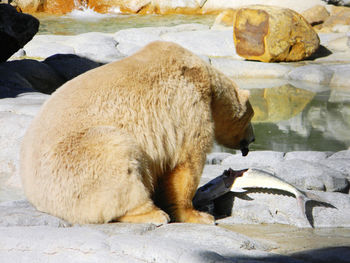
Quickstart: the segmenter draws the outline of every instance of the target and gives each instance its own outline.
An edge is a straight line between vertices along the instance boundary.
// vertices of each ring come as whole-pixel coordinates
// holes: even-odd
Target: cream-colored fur
[[[165,223],[169,221],[168,213],[175,221],[203,223],[213,223],[213,216],[193,210],[191,201],[198,185],[207,154],[211,148],[215,137],[217,141],[230,147],[238,148],[242,139],[250,142],[252,136],[250,122],[253,113],[246,92],[238,90],[232,81],[190,52],[175,44],[168,42],[153,42],[134,55],[120,61],[112,63],[87,72],[68,82],[57,90],[43,106],[28,130],[24,138],[21,153],[21,175],[25,193],[29,200],[37,209],[65,219],[73,223],[103,223],[112,221]]]

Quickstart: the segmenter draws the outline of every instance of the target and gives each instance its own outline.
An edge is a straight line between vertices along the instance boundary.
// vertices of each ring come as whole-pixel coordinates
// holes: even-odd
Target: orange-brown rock
[[[238,9],[228,9],[223,11],[216,17],[216,18],[214,22],[213,27],[226,26],[233,26],[233,21],[234,15],[237,10]]]
[[[74,1],[60,0],[46,0],[44,3],[43,8],[46,13],[55,14],[64,14],[72,11],[75,7]]]
[[[137,0],[133,1],[117,0],[88,0],[88,6],[92,8],[98,12],[105,13],[110,11],[117,7],[119,8],[121,12],[128,13],[149,14],[147,13],[156,14],[174,14],[178,13],[183,14],[198,14],[202,13],[201,9],[198,3],[184,0],[177,3],[178,4],[174,3],[169,0],[165,1],[149,0]]]
[[[265,62],[282,61],[297,61],[302,60],[308,57],[318,49],[320,42],[318,35],[309,23],[300,15],[293,10],[273,6],[255,5],[240,8],[235,14],[233,26],[234,28],[234,38],[237,54],[249,60],[257,60]]]
[[[301,13],[302,16],[312,25],[317,25],[323,23],[330,15],[326,8],[324,6],[320,5],[317,5],[313,7],[308,9]]]

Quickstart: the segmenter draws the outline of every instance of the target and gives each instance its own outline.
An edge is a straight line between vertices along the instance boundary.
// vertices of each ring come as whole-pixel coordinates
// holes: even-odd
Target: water
[[[344,150],[350,148],[350,90],[325,87],[303,83],[285,83],[277,86],[272,79],[269,85],[266,80],[254,80],[253,86],[246,80],[235,80],[240,87],[251,89],[251,102],[255,111],[255,116],[253,120],[253,125],[255,129],[256,141],[251,147],[252,150],[272,150],[285,152],[299,150],[332,151]],[[208,15],[127,15],[118,13],[118,9],[112,14],[99,14],[90,9],[84,7],[64,16],[51,16],[39,17],[41,23],[40,25],[39,34],[52,34],[71,35],[94,31],[99,32],[113,33],[122,29],[155,26],[172,26],[189,23],[199,23],[207,25],[213,25],[215,16]],[[232,150],[216,146],[215,150],[233,152]]]
[[[340,247],[350,247],[350,228],[318,228],[314,229],[304,228],[299,228],[287,225],[272,224],[262,225],[264,224],[250,225],[242,225],[238,224],[232,225],[219,224],[219,226],[232,231],[237,232],[255,239],[263,240],[264,243],[271,244],[270,252],[286,255],[294,255],[298,258],[298,252],[307,251],[316,253],[322,249]]]
[[[40,20],[40,25],[38,34],[74,35],[89,32],[98,32],[113,33],[123,29],[156,26],[173,26],[181,24],[198,23],[208,25],[212,25],[216,16],[210,15],[152,15],[136,15],[130,14],[130,15],[114,13],[115,14],[99,14],[91,10],[87,11],[81,11],[77,10],[67,15],[59,17],[57,16],[48,16],[38,17]]]

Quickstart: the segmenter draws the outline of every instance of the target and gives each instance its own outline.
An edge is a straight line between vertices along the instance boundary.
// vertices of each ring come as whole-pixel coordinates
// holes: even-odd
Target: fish
[[[239,193],[246,192],[250,190],[267,189],[273,189],[288,192],[295,196],[299,208],[303,216],[312,227],[313,226],[308,219],[306,213],[306,203],[312,200],[318,202],[325,203],[321,198],[311,193],[307,193],[301,190],[268,172],[258,169],[252,168],[236,171],[229,169],[224,171],[222,175],[217,177],[198,189],[193,199],[194,205],[200,207],[229,192]]]

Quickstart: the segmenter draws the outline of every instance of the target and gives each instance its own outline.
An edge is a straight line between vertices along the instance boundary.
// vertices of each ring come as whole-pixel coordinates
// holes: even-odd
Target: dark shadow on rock
[[[89,59],[72,54],[57,54],[44,59],[43,63],[51,67],[60,77],[66,81],[70,80],[83,73],[87,71],[103,65],[103,64]]]
[[[339,246],[337,247],[327,247],[319,249],[315,249],[307,250],[286,255],[275,254],[270,256],[244,256],[220,255],[223,257],[223,261],[228,262],[243,262],[248,263],[265,262],[288,263],[350,263],[350,246]],[[203,257],[203,262],[209,262],[204,260],[207,255],[212,255],[216,252],[209,251],[205,251],[199,254]]]
[[[313,208],[316,207],[325,207],[330,208],[337,209],[336,207],[329,203],[321,201],[314,200],[310,200],[306,202],[305,207],[305,213],[308,220],[311,226],[314,227],[314,220],[312,214]]]
[[[211,213],[216,219],[220,219],[231,216],[235,198],[244,199],[242,200],[250,201],[255,200],[248,195],[248,194],[256,192],[270,194],[274,194],[295,197],[294,195],[286,191],[281,190],[277,189],[263,189],[256,188],[252,189],[247,189],[247,192],[240,193],[236,193],[230,192],[223,195],[215,199],[210,203],[204,206],[200,207],[194,207],[201,211]],[[324,201],[316,200],[307,200],[305,206],[305,214],[307,219],[312,227],[314,227],[314,221],[312,213],[314,207],[320,207],[337,208],[331,204]]]
[[[332,54],[332,52],[324,46],[322,45],[320,45],[318,49],[309,57],[305,60],[314,60],[319,58],[326,57]]]
[[[27,92],[35,92],[35,91],[47,94],[51,94],[64,83],[89,70],[100,66],[103,64],[72,54],[57,54],[48,58],[43,62],[30,59],[17,60],[0,63],[0,98],[15,97],[19,94]]]

